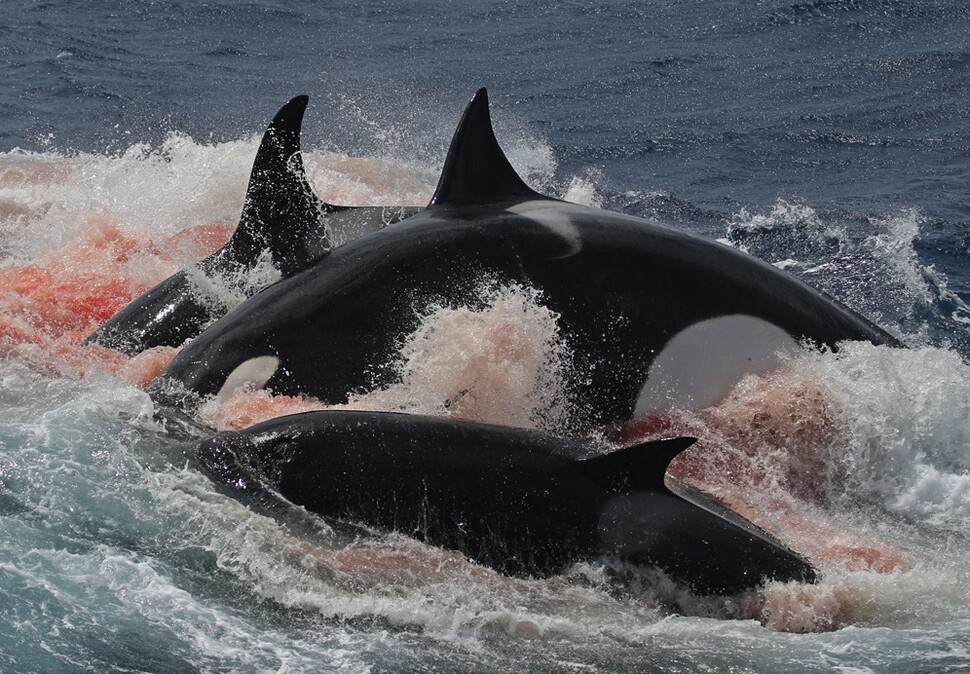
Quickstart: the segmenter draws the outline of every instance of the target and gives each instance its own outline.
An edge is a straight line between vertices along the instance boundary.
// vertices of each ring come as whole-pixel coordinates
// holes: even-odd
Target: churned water
[[[848,0],[717,2],[230,2],[15,2],[0,5],[0,670],[12,672],[750,671],[970,672],[970,201],[970,7],[959,0],[915,2]],[[311,95],[304,136],[310,179],[324,200],[350,204],[424,204],[432,192],[454,126],[473,90],[488,85],[497,134],[515,166],[535,188],[552,195],[661,221],[742,248],[820,287],[903,338],[907,351],[847,343],[837,354],[805,351],[774,375],[746,379],[718,406],[671,421],[704,441],[671,467],[676,475],[714,493],[812,559],[824,574],[817,586],[770,585],[745,597],[694,598],[658,574],[589,562],[546,580],[511,579],[400,536],[347,539],[316,518],[297,512],[271,519],[222,494],[186,463],[183,447],[159,428],[144,386],[172,354],[161,348],[130,360],[78,342],[133,296],[221,243],[237,220],[258,136],[279,105],[300,92]],[[568,372],[554,317],[530,289],[483,282],[478,307],[428,307],[422,327],[401,347],[400,384],[350,401],[361,408],[395,409],[556,428],[558,385]],[[229,428],[317,403],[253,393],[203,410],[207,423]]]

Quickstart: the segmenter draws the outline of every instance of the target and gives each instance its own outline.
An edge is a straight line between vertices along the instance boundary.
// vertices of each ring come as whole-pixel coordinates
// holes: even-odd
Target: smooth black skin
[[[197,445],[197,461],[218,483],[242,496],[256,494],[265,488],[310,511],[339,521],[403,533],[436,546],[458,551],[505,574],[543,576],[558,573],[574,562],[605,556],[658,567],[699,594],[733,594],[754,588],[766,580],[815,582],[815,572],[809,563],[754,527],[674,494],[664,484],[664,472],[671,459],[695,441],[692,437],[657,441],[589,458],[590,448],[539,432],[414,415],[374,412],[319,411],[277,418],[240,432],[222,433]]]
[[[535,193],[517,177],[492,134],[484,89],[472,100],[456,133],[435,195],[427,209],[403,222],[340,247],[311,268],[263,291],[211,326],[176,357],[153,388],[157,400],[170,405],[187,404],[166,394],[176,388],[205,396],[218,392],[232,370],[253,356],[276,355],[281,365],[266,386],[279,394],[307,394],[335,404],[346,400],[349,394],[395,383],[393,362],[401,343],[419,324],[421,313],[429,304],[476,305],[482,280],[519,283],[542,291],[541,302],[559,314],[560,335],[574,355],[567,397],[588,415],[580,425],[620,423],[629,419],[653,358],[676,333],[701,320],[732,314],[746,314],[768,320],[795,337],[833,348],[842,340],[866,340],[879,344],[900,344],[892,336],[827,296],[777,268],[730,247],[642,219],[554,200]],[[545,208],[545,217],[567,222],[551,226],[510,210],[528,202]]]
[[[252,269],[265,251],[270,251],[274,263],[285,278],[307,268],[331,251],[333,246],[382,228],[416,213],[421,209],[406,207],[349,207],[326,204],[315,195],[306,178],[301,151],[300,132],[309,97],[299,95],[282,107],[265,131],[255,158],[239,223],[231,239],[221,248],[196,264],[206,276],[240,276]],[[230,309],[215,298],[201,298],[188,273],[183,269],[131,302],[86,339],[84,343],[95,343],[132,355],[155,346],[179,346],[200,333],[209,323],[225,314]]]

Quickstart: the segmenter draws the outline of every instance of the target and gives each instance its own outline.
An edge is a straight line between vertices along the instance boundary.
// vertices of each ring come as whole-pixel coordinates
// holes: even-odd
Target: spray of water
[[[98,417],[135,419],[141,432],[153,426],[142,394],[133,386],[118,386],[118,376],[145,383],[173,351],[150,352],[131,360],[77,345],[91,327],[143,290],[225,240],[238,215],[256,139],[210,146],[173,134],[160,149],[137,145],[118,157],[16,153],[0,156],[0,342],[5,360],[0,390],[5,416],[32,425],[25,445],[47,447],[50,458],[24,450],[15,466],[25,487],[10,498],[24,508],[32,489],[53,521],[82,530],[88,520],[71,520],[71,475],[92,471],[86,506],[102,500],[115,514],[93,508],[89,520],[135,522],[131,536],[162,558],[167,548],[211,556],[221,573],[279,605],[340,617],[375,616],[473,644],[485,634],[544,640],[647,642],[657,634],[660,617],[672,610],[699,616],[754,618],[775,629],[812,632],[848,625],[908,625],[948,619],[970,604],[965,558],[970,505],[967,457],[970,371],[956,352],[930,347],[899,351],[859,344],[844,344],[837,353],[801,353],[777,373],[746,379],[718,406],[691,415],[676,412],[644,423],[650,433],[690,432],[702,440],[672,465],[672,475],[710,492],[814,560],[825,575],[817,586],[773,584],[747,597],[718,600],[692,597],[656,572],[626,569],[594,560],[548,581],[503,578],[460,557],[397,536],[370,535],[347,541],[314,517],[304,528],[281,524],[215,492],[199,474],[179,468],[146,468],[132,453],[139,440],[99,432]],[[555,430],[570,413],[561,395],[571,359],[557,332],[556,319],[533,288],[484,282],[475,306],[427,306],[420,327],[401,345],[395,386],[356,397],[349,408],[400,410]],[[761,234],[783,225],[812,232],[777,261],[821,281],[853,273],[862,294],[883,281],[909,304],[934,301],[935,293],[912,250],[920,218],[911,212],[872,222],[872,233],[856,240],[805,206],[780,205],[763,221],[741,213],[732,227]],[[339,154],[308,153],[307,162],[318,193],[333,203],[422,203],[431,188],[426,170],[395,162],[351,159]],[[218,428],[240,427],[288,411],[318,408],[321,403],[250,392],[205,413]],[[148,608],[166,576],[110,544],[86,572],[111,592],[110,574],[128,579]],[[69,456],[73,472],[58,472],[57,437],[78,425],[115,454]],[[597,204],[596,176],[576,178],[559,191],[574,200]],[[205,611],[188,596],[166,590],[168,613]],[[239,279],[208,279],[207,292],[230,301]],[[185,624],[202,645],[220,630],[202,618]],[[37,411],[38,397],[58,406],[79,399],[55,415]],[[158,530],[168,532],[165,544],[147,545]],[[134,509],[128,495],[134,489],[145,502]],[[50,491],[51,473],[69,481]],[[393,196],[380,192],[386,181],[397,185]],[[541,152],[536,165],[549,168]],[[861,264],[867,254],[879,264]]]

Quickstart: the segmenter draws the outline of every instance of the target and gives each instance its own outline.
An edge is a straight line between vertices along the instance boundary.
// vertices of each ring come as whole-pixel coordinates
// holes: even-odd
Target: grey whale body
[[[817,574],[809,563],[739,517],[669,491],[663,480],[669,461],[695,441],[691,437],[660,440],[590,457],[588,447],[539,432],[398,413],[321,411],[276,418],[240,432],[224,432],[196,445],[197,461],[218,484],[239,496],[268,491],[329,519],[400,532],[439,547],[460,551],[473,560],[510,575],[544,576],[561,572],[574,562],[605,557],[659,567],[697,594],[734,594],[754,588],[768,580],[814,582]]]
[[[352,393],[392,384],[398,375],[391,366],[401,343],[417,328],[427,305],[475,306],[483,279],[536,289],[541,303],[557,314],[560,337],[572,356],[565,398],[583,413],[583,426],[620,423],[630,419],[643,400],[660,399],[683,386],[677,371],[696,356],[703,363],[698,376],[733,358],[743,370],[758,352],[774,352],[776,343],[806,341],[829,348],[846,339],[899,345],[891,335],[817,290],[773,266],[727,246],[639,218],[563,202],[540,195],[523,183],[506,159],[492,132],[484,89],[470,103],[455,134],[435,195],[427,209],[391,227],[340,246],[309,268],[266,289],[212,325],[174,359],[153,387],[155,398],[166,404],[185,404],[171,389],[205,396],[219,392],[233,374],[255,360],[270,364],[249,381],[282,394],[310,395],[331,403],[343,402]],[[737,354],[706,353],[687,338],[687,357],[666,358],[665,349],[697,325],[708,330],[705,344],[733,344]],[[750,333],[731,334],[737,324]]]

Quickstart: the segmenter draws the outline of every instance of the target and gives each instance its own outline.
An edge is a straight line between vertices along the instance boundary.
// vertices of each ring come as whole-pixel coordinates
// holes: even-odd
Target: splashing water
[[[670,638],[755,639],[750,627],[712,626],[705,617],[753,619],[777,631],[814,632],[854,626],[918,626],[959,618],[970,604],[964,552],[970,549],[966,447],[970,372],[957,353],[930,346],[904,351],[847,343],[836,353],[804,352],[777,373],[743,380],[722,403],[705,411],[642,421],[614,441],[689,432],[702,440],[674,462],[670,474],[713,495],[812,559],[824,574],[817,586],[773,584],[742,598],[695,598],[656,572],[594,560],[549,580],[506,579],[463,558],[399,536],[347,535],[310,516],[294,514],[282,522],[219,494],[204,477],[167,458],[165,441],[154,440],[150,400],[123,379],[143,386],[175,351],[156,350],[130,359],[78,342],[106,316],[179,267],[222,244],[238,214],[255,139],[208,147],[174,135],[158,150],[138,145],[116,158],[14,154],[0,160],[0,226],[6,263],[0,272],[5,452],[0,507],[4,513],[34,513],[9,522],[23,529],[40,516],[80,539],[84,553],[66,553],[41,540],[21,561],[0,567],[23,578],[87,577],[88,594],[50,599],[82,615],[85,603],[101,603],[106,615],[149,615],[191,636],[197,663],[235,658],[249,667],[272,661],[272,647],[252,646],[237,608],[213,609],[234,594],[327,619],[384,621],[393,626],[410,626],[472,652],[497,642],[544,649],[651,645]],[[398,355],[396,385],[353,398],[347,408],[407,411],[557,431],[571,413],[563,399],[563,382],[570,374],[570,353],[558,339],[557,318],[532,288],[482,283],[475,307],[431,306]],[[808,224],[822,244],[800,243],[816,276],[834,279],[856,245],[875,253],[915,298],[923,286],[911,251],[919,216],[891,218],[860,243],[828,225],[809,207],[779,206],[772,219]],[[311,153],[307,162],[316,190],[334,203],[422,203],[430,191],[426,171],[398,164]],[[323,407],[319,402],[250,391],[204,407],[203,420],[218,428],[241,428],[271,416]],[[598,204],[597,177],[591,174],[565,182],[567,197]],[[311,622],[306,634],[323,631],[352,650],[366,647],[359,638]],[[275,633],[297,662],[313,661],[297,635]],[[233,278],[210,286],[218,297],[229,297]],[[57,475],[59,495],[44,486]],[[193,199],[173,198],[191,186]]]
[[[729,219],[722,241],[802,276],[812,284],[889,329],[905,337],[907,342],[914,345],[948,346],[954,338],[954,328],[959,335],[969,312],[965,302],[949,288],[946,276],[919,258],[915,247],[927,219],[915,208],[903,208],[884,215],[860,217],[841,212],[823,213],[807,205],[779,199],[768,214],[751,213],[743,209]]]
[[[399,382],[388,388],[353,397],[347,405],[331,406],[305,398],[275,397],[264,391],[241,391],[225,402],[213,399],[202,411],[202,418],[215,428],[240,428],[280,414],[331,408],[392,411],[443,416],[529,428],[560,428],[567,411],[562,399],[569,352],[558,340],[557,316],[542,305],[539,293],[518,285],[502,286],[487,283],[478,290],[480,308],[429,306],[419,327],[403,344],[396,366]]]

